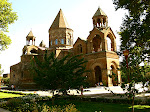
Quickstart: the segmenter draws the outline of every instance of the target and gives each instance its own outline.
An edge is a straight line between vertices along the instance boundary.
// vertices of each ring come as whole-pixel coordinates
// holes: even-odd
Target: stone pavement
[[[120,86],[106,87],[102,86],[98,86],[98,87],[85,88],[83,94],[85,96],[97,97],[104,96],[104,97],[110,95],[111,91],[114,93],[119,94],[123,94],[124,92]],[[37,94],[41,96],[52,96],[52,95],[51,91],[21,91],[24,93],[32,93]],[[145,97],[150,98],[150,93],[142,93],[144,94],[140,94],[135,97],[140,98],[141,98]],[[73,90],[69,90],[69,94],[74,95],[81,95],[81,93],[76,91],[74,88]],[[57,94],[57,91],[55,91],[55,94]],[[112,94],[111,96],[113,96]]]
[[[12,112],[7,110],[6,110],[2,108],[0,108],[0,112]],[[1,102],[0,104],[5,103],[7,102]]]
[[[10,111],[0,108],[0,112],[12,112]]]

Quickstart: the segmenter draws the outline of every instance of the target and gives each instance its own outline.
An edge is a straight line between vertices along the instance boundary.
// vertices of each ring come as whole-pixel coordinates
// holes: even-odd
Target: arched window
[[[67,41],[67,45],[71,45],[71,41],[68,37]]]
[[[52,39],[50,43],[52,46]]]
[[[107,42],[107,50],[110,51],[111,51],[111,39],[108,37],[106,38]]]
[[[100,24],[101,22],[99,18],[97,20],[97,27],[100,27]]]
[[[83,52],[82,49],[82,45],[80,43],[77,47],[77,51],[78,53],[82,53]]]
[[[13,74],[13,78],[15,78],[15,74]]]
[[[59,44],[58,43],[58,39],[55,40],[55,45]]]
[[[61,44],[64,44],[64,39],[61,39]]]
[[[98,52],[102,50],[101,43],[102,41],[99,35],[95,35],[95,37],[93,39],[93,48],[94,52]]]
[[[107,45],[108,49],[106,50],[112,51],[116,51],[115,37],[112,37],[114,36],[110,33],[108,34],[106,40],[107,38]]]

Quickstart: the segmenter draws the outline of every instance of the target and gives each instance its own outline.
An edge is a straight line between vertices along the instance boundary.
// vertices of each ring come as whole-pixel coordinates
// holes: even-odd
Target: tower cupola
[[[104,28],[108,27],[108,19],[107,15],[103,12],[101,8],[99,7],[94,15],[92,19],[93,19],[93,26],[99,28]]]
[[[61,48],[59,47],[68,48],[73,47],[73,31],[69,26],[65,17],[61,9],[60,9],[50,28],[49,31],[49,47],[52,48]]]
[[[35,45],[35,38],[37,38],[33,36],[32,29],[27,36],[26,39],[26,44],[29,45],[30,45],[30,41],[32,40],[32,45]]]

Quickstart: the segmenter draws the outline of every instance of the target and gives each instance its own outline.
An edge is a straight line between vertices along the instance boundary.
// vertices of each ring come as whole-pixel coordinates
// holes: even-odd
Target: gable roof
[[[86,40],[79,37],[78,37],[76,41],[73,45],[74,46],[80,41],[84,42],[85,44],[86,42]]]
[[[66,19],[61,9],[60,9],[57,15],[50,28],[51,29],[64,28],[70,28]]]
[[[46,45],[43,40],[42,40],[40,44],[38,45],[41,47],[46,47]]]

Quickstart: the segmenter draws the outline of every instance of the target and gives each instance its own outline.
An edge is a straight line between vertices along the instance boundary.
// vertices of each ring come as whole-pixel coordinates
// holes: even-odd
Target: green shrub
[[[4,83],[4,85],[7,85],[8,87],[10,79],[11,78],[2,78],[2,79]]]
[[[42,97],[38,95],[34,95],[30,94],[28,95],[27,95],[23,97],[17,98],[13,98],[9,100],[8,101],[6,104],[0,105],[0,107],[7,109],[13,112],[78,112],[78,111],[75,107],[75,105],[71,104],[61,107],[59,106],[55,106],[51,107],[47,105],[43,104],[44,105],[41,105],[36,102],[41,101],[49,100],[49,97]]]
[[[71,104],[67,105],[62,107],[64,108],[59,107],[61,106],[56,106],[50,107],[46,105],[43,105],[42,108],[41,112],[79,112],[75,107],[75,105]]]
[[[23,100],[17,98],[13,98],[8,100],[6,106],[7,104],[7,108],[8,106],[11,111],[13,108],[19,108],[20,105],[24,103]]]

